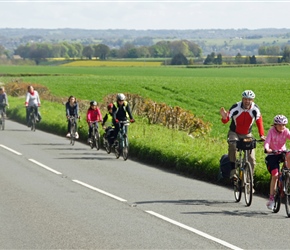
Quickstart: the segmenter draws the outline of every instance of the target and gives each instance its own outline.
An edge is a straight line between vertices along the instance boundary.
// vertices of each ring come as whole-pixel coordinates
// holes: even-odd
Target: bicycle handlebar
[[[231,142],[236,142],[242,140],[246,141],[245,142],[249,140],[247,139],[251,139],[248,141],[254,141],[260,143],[265,141],[261,139],[257,139],[250,137],[249,138],[245,138],[239,139],[229,140],[229,139],[226,141]]]

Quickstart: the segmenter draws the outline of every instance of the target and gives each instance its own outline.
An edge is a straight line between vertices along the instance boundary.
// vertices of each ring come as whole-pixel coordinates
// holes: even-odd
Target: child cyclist
[[[274,118],[274,122],[273,126],[269,130],[264,145],[265,153],[269,154],[265,157],[267,168],[271,175],[270,190],[270,195],[269,200],[266,205],[268,209],[273,210],[275,202],[274,200],[274,196],[278,178],[279,176],[279,165],[282,155],[274,152],[285,151],[286,149],[286,143],[287,139],[290,140],[290,132],[288,128],[286,128],[286,124],[288,123],[288,119],[283,115],[276,115]],[[287,168],[289,168],[290,162],[290,152],[286,154],[287,164]]]
[[[92,126],[93,122],[102,122],[102,116],[100,110],[97,105],[97,102],[95,101],[91,101],[90,104],[90,106],[87,111],[87,122],[89,127],[88,136],[88,142],[89,144],[92,143],[91,137],[93,128]]]
[[[110,145],[113,144],[113,141],[109,139],[114,136],[113,132],[114,134],[113,116],[113,105],[111,102],[107,107],[108,112],[106,114],[103,119],[102,126],[104,130],[105,128],[105,137],[108,141]]]

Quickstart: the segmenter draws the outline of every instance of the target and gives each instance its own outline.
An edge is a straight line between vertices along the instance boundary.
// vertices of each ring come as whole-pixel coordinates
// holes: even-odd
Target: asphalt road
[[[77,141],[73,147],[66,138],[39,131],[33,132],[24,125],[7,120],[5,131],[0,132],[0,249],[287,249],[290,245],[289,229],[290,221],[286,216],[284,204],[276,215],[266,208],[266,198],[254,195],[251,207],[246,207],[243,196],[240,203],[235,203],[232,189],[188,178],[130,160],[115,159],[114,154],[108,154],[103,150],[97,151]]]

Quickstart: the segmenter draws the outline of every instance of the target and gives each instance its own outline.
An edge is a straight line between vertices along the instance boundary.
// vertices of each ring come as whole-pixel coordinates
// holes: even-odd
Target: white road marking
[[[27,159],[30,161],[36,164],[41,167],[46,169],[47,170],[59,175],[63,174],[59,172],[49,167],[48,167],[45,165],[41,163],[36,161],[37,160],[31,159]]]
[[[1,147],[13,153],[18,155],[22,155],[22,154],[12,149],[1,144],[0,143],[0,147]]]
[[[105,195],[117,200],[122,202],[126,202],[127,200],[124,199],[109,193],[97,188],[92,186],[80,181],[76,180],[72,180],[72,181],[88,188],[98,192]]]
[[[145,211],[148,213],[159,218],[168,222],[175,225],[199,235],[203,237],[216,242],[231,249],[238,250],[242,250],[242,249],[229,243],[217,238],[203,232],[193,228],[186,225],[173,220],[169,218],[159,214],[152,211]]]

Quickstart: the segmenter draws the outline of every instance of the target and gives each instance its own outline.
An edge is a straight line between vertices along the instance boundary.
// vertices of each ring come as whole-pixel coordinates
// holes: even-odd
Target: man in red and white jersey
[[[256,123],[261,140],[265,140],[264,130],[262,116],[259,107],[254,103],[255,93],[251,90],[245,90],[242,94],[242,101],[235,103],[228,112],[223,107],[219,110],[222,117],[221,121],[225,124],[231,120],[230,127],[228,134],[228,140],[230,141],[237,140],[249,137],[252,137],[252,126],[254,122]],[[232,142],[233,143],[229,142],[228,153],[229,159],[231,163],[232,170],[229,178],[236,178],[235,162],[236,160],[236,143]],[[249,160],[254,172],[254,166],[256,165],[255,152],[254,148],[249,155]]]

